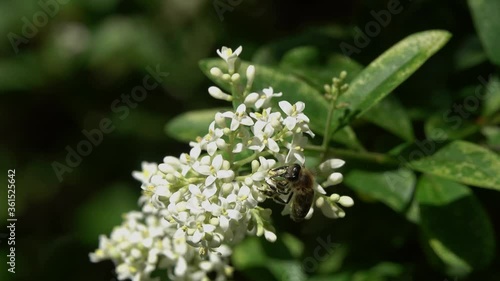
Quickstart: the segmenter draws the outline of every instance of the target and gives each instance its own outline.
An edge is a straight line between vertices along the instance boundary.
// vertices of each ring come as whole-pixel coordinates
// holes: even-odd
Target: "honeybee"
[[[314,191],[313,186],[314,182],[314,178],[311,172],[305,168],[297,164],[292,164],[294,165],[285,166],[269,170],[269,178],[268,185],[271,190],[265,190],[264,194],[272,198],[278,203],[286,205],[291,201],[290,210],[290,218],[296,222],[304,220],[312,205],[314,197]],[[287,201],[282,199],[281,195],[288,195]]]

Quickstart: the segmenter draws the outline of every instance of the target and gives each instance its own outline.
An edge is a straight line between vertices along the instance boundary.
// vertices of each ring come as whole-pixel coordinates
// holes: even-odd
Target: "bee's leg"
[[[290,187],[288,182],[276,182],[276,186],[273,186],[272,188],[275,192],[280,194],[282,195],[286,195],[290,193]]]
[[[284,205],[288,204],[286,203],[288,202],[284,200],[280,197],[281,193],[279,192],[278,191],[276,187],[269,185],[269,188],[271,189],[260,189],[258,190],[266,196],[273,199],[274,202]]]
[[[270,189],[275,193],[283,195],[285,195],[289,193],[289,189],[287,185],[279,184],[281,183],[276,183],[276,186],[272,184],[268,184],[269,189]]]
[[[263,189],[259,189],[259,191],[268,197],[272,198],[276,196],[276,192],[275,192],[271,190]]]
[[[280,194],[274,194],[276,195],[272,197],[273,201],[274,201],[279,204],[284,205],[288,204],[289,200],[286,200],[286,201],[282,199],[279,195]]]
[[[293,196],[293,192],[291,193],[289,193],[289,195],[287,199],[285,200],[283,200],[277,193],[275,197],[273,197],[273,200],[278,203],[283,205],[287,205],[291,200]]]
[[[288,204],[291,200],[294,194],[293,193],[292,191],[287,199],[286,204]]]

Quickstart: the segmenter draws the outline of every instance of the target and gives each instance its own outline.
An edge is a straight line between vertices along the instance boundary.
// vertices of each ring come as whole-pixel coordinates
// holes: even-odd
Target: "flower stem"
[[[237,89],[238,88],[235,82],[231,82],[231,90],[233,99],[232,102],[233,108],[235,111],[242,102],[243,101],[240,94]]]
[[[264,152],[264,151],[260,153],[254,153],[250,156],[246,158],[240,160],[233,163],[233,169],[236,170],[237,170],[242,166],[253,161],[253,160],[257,159],[258,156],[262,156],[264,157],[270,155],[270,153],[268,152]]]
[[[336,104],[337,96],[333,96],[329,106],[327,118],[325,126],[324,135],[323,141],[321,147],[322,147],[322,151],[321,160],[325,160],[327,149],[328,151],[328,145],[330,141],[331,137],[331,125],[333,117],[333,113],[336,107]]]

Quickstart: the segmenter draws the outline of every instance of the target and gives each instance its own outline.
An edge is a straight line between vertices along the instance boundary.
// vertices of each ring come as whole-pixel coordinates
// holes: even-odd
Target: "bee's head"
[[[298,180],[300,175],[301,170],[301,166],[297,164],[296,164],[289,166],[287,173],[284,176],[286,180],[291,181],[293,182]]]

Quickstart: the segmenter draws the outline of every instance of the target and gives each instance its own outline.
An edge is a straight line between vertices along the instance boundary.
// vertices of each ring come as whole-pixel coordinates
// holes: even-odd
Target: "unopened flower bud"
[[[354,202],[352,198],[348,196],[341,196],[339,200],[338,199],[338,203],[345,207],[350,207],[354,205]]]
[[[255,75],[255,67],[253,65],[249,65],[246,71],[247,81],[247,87],[251,87],[251,86],[253,83]]]
[[[212,67],[210,70],[210,74],[216,77],[219,77],[223,75],[223,72],[217,67]]]
[[[231,77],[231,81],[233,82],[237,82],[240,78],[240,74],[238,73],[233,74]]]
[[[223,92],[218,87],[212,86],[210,87],[209,87],[208,91],[211,96],[217,99],[229,101],[232,101],[232,96],[229,95]]]

